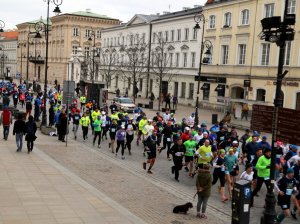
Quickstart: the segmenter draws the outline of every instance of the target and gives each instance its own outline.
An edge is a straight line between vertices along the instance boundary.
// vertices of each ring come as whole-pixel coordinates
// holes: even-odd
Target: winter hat
[[[287,174],[292,173],[294,173],[294,170],[292,168],[288,168],[287,170]]]

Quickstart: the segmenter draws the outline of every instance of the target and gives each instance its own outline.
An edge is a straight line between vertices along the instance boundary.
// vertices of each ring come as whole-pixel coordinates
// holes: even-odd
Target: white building
[[[128,89],[129,96],[133,94],[133,81],[128,78],[127,69],[122,70],[123,65],[128,58],[126,60],[126,53],[123,48],[137,46],[139,41],[144,45],[147,49],[141,57],[145,57],[145,68],[140,70],[143,75],[137,77],[136,84],[139,91],[137,95],[144,97],[149,96],[152,91],[157,98],[159,95],[159,87],[160,79],[157,70],[152,68],[158,67],[159,58],[161,58],[162,66],[162,73],[166,73],[162,77],[162,90],[163,94],[177,95],[180,103],[195,105],[195,95],[197,91],[197,83],[194,79],[198,72],[201,41],[201,32],[194,31],[195,22],[193,17],[203,9],[197,5],[193,8],[184,8],[184,10],[176,12],[166,12],[162,15],[145,15],[137,14],[127,23],[122,25],[102,30],[102,52],[114,52],[115,59],[114,64],[117,69],[110,78],[108,83],[108,87],[112,92],[119,88],[123,94]],[[100,59],[100,80],[104,81],[105,77],[105,68]],[[156,50],[164,48],[161,54]]]

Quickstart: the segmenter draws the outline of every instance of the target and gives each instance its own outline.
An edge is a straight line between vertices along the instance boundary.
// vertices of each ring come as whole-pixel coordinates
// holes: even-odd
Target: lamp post
[[[0,21],[0,32],[4,32],[4,29],[3,29],[5,26],[5,22],[1,20]]]
[[[92,30],[90,34],[88,39],[89,41],[93,41],[92,52],[92,74],[91,76],[92,84],[94,84],[95,78],[95,59],[98,63],[98,59],[100,59],[100,56],[98,51],[97,53],[96,44],[96,35],[95,31]]]
[[[2,46],[0,46],[0,50],[2,51],[0,55],[1,64],[1,68],[2,72],[1,70],[2,75],[1,73],[2,77],[2,81],[4,81],[4,69],[5,61],[6,61],[8,57],[6,53],[4,51],[4,47]]]
[[[263,29],[262,34],[260,38],[268,42],[276,43],[279,48],[279,54],[277,75],[276,84],[276,92],[274,101],[274,105],[272,127],[272,149],[271,154],[270,177],[271,183],[268,189],[265,200],[265,208],[263,217],[261,217],[261,224],[269,224],[274,223],[276,216],[276,209],[275,211],[276,199],[274,193],[275,170],[276,162],[276,144],[278,132],[278,109],[283,107],[283,100],[281,90],[282,84],[282,80],[289,71],[283,71],[286,47],[286,41],[293,41],[294,39],[295,30],[291,27],[295,25],[296,19],[296,14],[288,14],[288,0],[285,0],[284,18],[282,22],[280,16],[272,17],[268,18],[264,18],[261,22]]]
[[[48,77],[47,79],[48,73],[48,56],[49,38],[49,5],[51,1],[51,0],[45,0],[43,1],[47,1],[47,19],[45,32],[46,36],[46,45],[45,64],[45,74],[44,93],[44,108],[42,116],[42,121],[41,125],[44,126],[48,125],[47,124],[47,87]],[[63,0],[53,0],[52,1],[56,6],[53,12],[57,15],[61,13],[59,7],[62,3]]]
[[[200,85],[201,77],[202,65],[202,59],[204,48],[206,48],[206,50],[205,54],[207,55],[211,55],[212,45],[212,44],[209,40],[205,40],[204,42],[204,34],[205,22],[205,18],[203,14],[201,13],[194,15],[194,20],[196,23],[194,30],[198,30],[201,29],[200,24],[198,23],[202,22],[202,30],[201,41],[200,52],[199,67],[198,74],[195,78],[195,81],[197,81],[197,93],[195,111],[195,118],[194,127],[196,128],[199,123],[199,116],[198,111],[199,105]],[[203,63],[207,63],[207,58],[203,58],[205,59],[203,62]]]
[[[23,64],[22,66],[23,59],[23,55],[22,51],[23,47],[26,47],[26,43],[23,42],[19,42],[17,46],[17,48],[20,48],[20,85],[22,82],[22,70]]]

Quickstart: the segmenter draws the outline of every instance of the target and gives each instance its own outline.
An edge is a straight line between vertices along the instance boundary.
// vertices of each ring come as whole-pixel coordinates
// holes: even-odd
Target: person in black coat
[[[28,119],[28,122],[26,122],[25,127],[25,131],[26,135],[25,140],[27,141],[27,145],[28,153],[29,153],[33,150],[34,142],[35,141],[37,137],[35,135],[37,128],[36,124],[32,115],[30,115]]]
[[[65,136],[67,133],[68,120],[67,115],[64,110],[61,114],[60,119],[60,137],[59,139],[63,142],[65,142]]]
[[[184,145],[183,144],[181,139],[179,139],[172,147],[170,150],[171,155],[172,153],[173,158],[174,166],[172,166],[172,173],[175,173],[175,180],[179,182],[179,170],[183,169],[182,168],[183,157],[186,151],[186,149]]]
[[[23,117],[20,113],[18,116],[18,119],[15,121],[13,129],[13,135],[17,136],[16,137],[17,152],[21,151],[22,150],[23,142],[23,136],[25,132],[25,120],[24,122]]]
[[[49,126],[52,127],[54,125],[55,121],[54,116],[55,118],[54,106],[53,108],[53,103],[50,104],[49,113]]]

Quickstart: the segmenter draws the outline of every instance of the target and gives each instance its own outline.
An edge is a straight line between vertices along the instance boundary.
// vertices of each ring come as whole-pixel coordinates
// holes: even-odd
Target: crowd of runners
[[[174,161],[169,170],[174,174],[175,181],[179,182],[179,171],[183,169],[185,174],[192,178],[196,177],[196,185],[198,194],[197,217],[206,218],[206,206],[212,190],[212,185],[216,185],[222,203],[232,200],[232,192],[235,183],[239,178],[250,182],[253,189],[250,206],[252,206],[263,184],[268,188],[271,184],[270,177],[271,147],[266,136],[262,136],[258,131],[246,129],[243,135],[239,136],[235,127],[230,125],[230,116],[228,112],[221,121],[209,127],[204,123],[195,124],[195,114],[192,113],[181,119],[169,111],[156,113],[155,117],[150,117],[141,108],[136,108],[133,114],[128,114],[123,108],[119,108],[113,101],[109,107],[100,108],[94,101],[88,101],[85,95],[78,96],[68,110],[62,103],[63,94],[54,89],[49,89],[49,116],[48,125],[56,128],[56,134],[59,141],[64,141],[70,125],[70,136],[78,141],[78,129],[82,128],[82,138],[84,143],[89,137],[93,137],[93,146],[106,150],[108,149],[117,157],[125,160],[125,151],[128,150],[128,156],[132,154],[132,144],[136,144],[141,150],[141,158],[144,158],[141,166],[147,173],[152,174],[152,169],[159,154],[166,153],[167,160]],[[299,192],[300,172],[300,151],[298,146],[276,141],[276,181],[275,188],[278,193],[278,204],[283,211],[276,218],[276,223],[281,223],[285,217],[291,214],[295,220],[300,212],[300,196]],[[40,115],[44,108],[43,94],[31,94],[24,85],[17,86],[9,84],[1,90],[5,112],[10,104],[10,96],[15,107],[19,103],[26,108],[26,116],[35,121],[40,121]],[[4,111],[1,115],[1,124],[5,127],[11,125],[11,119],[4,118]],[[9,129],[4,128],[4,138],[7,139]],[[34,110],[34,117],[31,116],[31,110]],[[16,93],[19,101],[16,102]],[[25,97],[20,97],[23,93]]]

